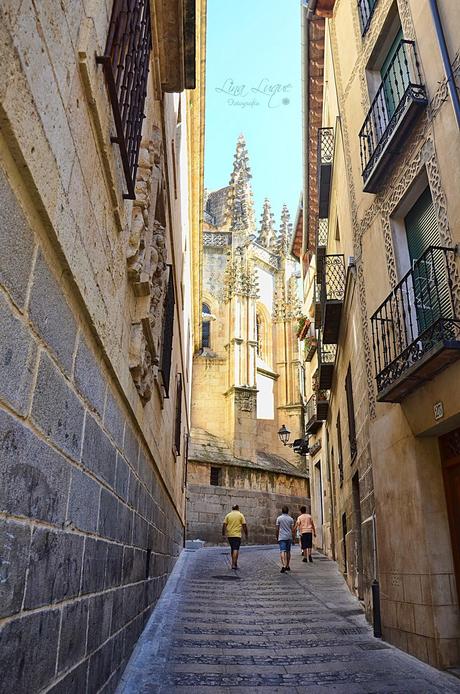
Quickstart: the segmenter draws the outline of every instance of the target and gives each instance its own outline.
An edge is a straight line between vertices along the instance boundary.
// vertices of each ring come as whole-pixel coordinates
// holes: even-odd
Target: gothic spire
[[[288,251],[289,245],[292,235],[292,224],[290,221],[290,214],[288,208],[286,204],[284,204],[282,209],[281,216],[281,220],[279,238],[278,243],[279,253],[282,255],[286,255]]]
[[[274,226],[274,216],[271,210],[271,205],[269,199],[265,198],[263,206],[263,210],[260,223],[260,228],[258,242],[266,248],[271,249],[276,245],[276,234]]]
[[[230,179],[227,212],[230,222],[230,229],[233,231],[249,231],[249,229],[254,227],[254,212],[250,180],[252,176],[249,164],[249,158],[244,136],[241,133],[237,140],[236,151],[234,157],[233,170]]]

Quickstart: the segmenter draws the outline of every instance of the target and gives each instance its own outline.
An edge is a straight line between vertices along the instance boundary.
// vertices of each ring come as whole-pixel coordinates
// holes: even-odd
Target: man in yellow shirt
[[[239,510],[239,506],[237,505],[232,506],[232,511],[227,514],[224,520],[222,528],[222,536],[227,535],[231,550],[232,569],[236,570],[238,567],[237,565],[242,533],[243,530],[247,541],[248,537],[248,531],[244,515]]]

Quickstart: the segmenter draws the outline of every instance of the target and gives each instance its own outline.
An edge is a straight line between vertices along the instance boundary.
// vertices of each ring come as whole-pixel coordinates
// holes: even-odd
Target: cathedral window
[[[259,313],[256,313],[256,332],[257,352],[257,356],[262,359],[264,358],[264,340],[265,334],[264,336],[265,328],[264,323]]]
[[[203,303],[202,306],[202,337],[201,344],[202,348],[210,348],[211,344],[211,312],[210,308],[207,304]]]

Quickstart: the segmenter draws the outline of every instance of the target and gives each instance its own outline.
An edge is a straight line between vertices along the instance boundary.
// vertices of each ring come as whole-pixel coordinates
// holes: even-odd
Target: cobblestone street
[[[240,556],[240,570],[236,576],[230,569],[228,551],[222,547],[183,552],[174,572],[134,652],[118,690],[118,694],[144,694],[158,692],[251,692],[255,686],[262,692],[292,691],[313,694],[330,692],[351,693],[426,694],[437,692],[460,692],[459,681],[424,664],[382,641],[375,639],[363,616],[360,604],[350,595],[334,563],[316,553],[313,564],[302,564],[298,547],[294,548],[291,573],[280,575],[277,547],[243,547]]]

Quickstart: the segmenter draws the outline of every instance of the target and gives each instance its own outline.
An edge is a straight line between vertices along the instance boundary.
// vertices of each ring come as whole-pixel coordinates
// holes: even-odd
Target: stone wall
[[[0,650],[0,693],[30,694],[39,691],[85,694],[113,691],[139,634],[168,577],[183,544],[185,499],[184,477],[190,366],[186,334],[190,340],[189,262],[187,255],[193,245],[188,227],[187,135],[180,138],[179,111],[182,131],[189,133],[185,95],[162,94],[157,55],[152,55],[147,88],[144,127],[136,184],[136,202],[123,198],[126,188],[119,147],[111,142],[113,116],[102,69],[94,57],[104,54],[112,3],[43,0],[34,3],[0,2],[0,56],[7,80],[0,80]],[[175,294],[169,399],[159,373],[167,263],[171,265]],[[161,14],[160,3],[150,3],[155,22]],[[147,351],[140,325],[152,333]],[[183,414],[176,435],[175,424],[178,412]],[[181,373],[183,388],[176,387]]]
[[[107,680],[116,681],[145,622],[164,585],[182,545],[183,525],[129,414],[116,391],[111,376],[98,357],[94,343],[67,301],[56,258],[45,257],[2,173],[0,180],[0,225],[2,241],[0,268],[0,615],[0,692],[34,692],[58,683],[47,692],[73,692],[98,691]]]
[[[310,505],[309,500],[302,496],[294,496],[261,491],[198,485],[189,485],[187,493],[187,524],[186,535],[187,539],[201,539],[210,544],[220,544],[224,542],[221,533],[223,520],[234,504],[238,504],[247,521],[250,544],[272,544],[276,542],[275,522],[283,505],[287,505],[293,517],[298,515],[300,506],[305,504],[309,510]]]

